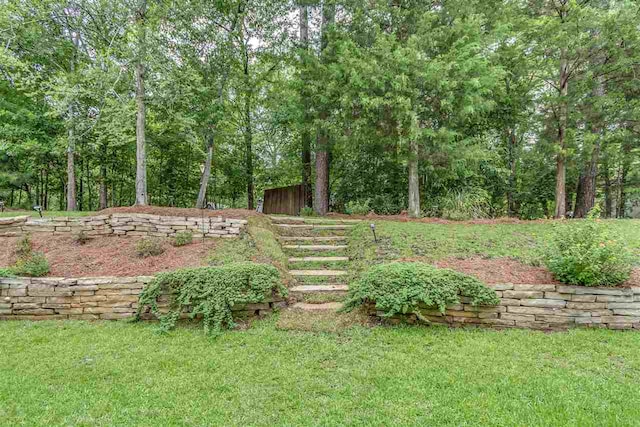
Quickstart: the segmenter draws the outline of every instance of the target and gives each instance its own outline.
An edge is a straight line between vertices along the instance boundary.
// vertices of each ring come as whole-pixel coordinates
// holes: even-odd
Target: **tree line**
[[[8,206],[25,207],[38,204],[47,209],[92,210],[121,205],[214,206],[255,208],[263,189],[303,183],[306,204],[320,214],[333,210],[436,216],[458,219],[509,215],[522,218],[584,216],[598,204],[606,217],[627,217],[640,202],[640,5],[634,0],[345,0],[0,0],[0,197]]]

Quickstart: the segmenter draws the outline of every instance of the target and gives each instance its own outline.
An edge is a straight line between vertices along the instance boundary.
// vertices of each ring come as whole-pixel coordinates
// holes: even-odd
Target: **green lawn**
[[[50,216],[65,217],[70,217],[87,216],[96,215],[97,213],[93,211],[43,211],[43,216],[52,217]],[[12,211],[0,212],[0,217],[9,217],[26,216],[39,217],[38,212],[32,210],[30,211],[17,211]]]
[[[431,223],[376,221],[376,231],[379,241],[377,245],[373,245],[373,237],[368,223],[359,225],[354,228],[350,245],[350,253],[353,259],[364,261],[366,265],[373,260],[381,261],[397,259],[403,257],[423,257],[435,260],[451,257],[467,258],[473,256],[479,256],[491,258],[502,257],[514,258],[526,263],[535,264],[540,263],[542,246],[553,231],[556,221],[488,224],[452,223]],[[614,230],[640,258],[640,220],[603,220],[602,223]]]
[[[550,334],[528,331],[451,330],[438,328],[353,328],[339,334],[278,331],[271,318],[246,331],[227,332],[217,338],[205,336],[200,329],[179,328],[167,336],[156,334],[156,326],[124,323],[42,322],[1,322],[0,330],[0,424],[7,425],[401,425],[637,425],[640,417],[640,334],[599,330],[582,330]]]

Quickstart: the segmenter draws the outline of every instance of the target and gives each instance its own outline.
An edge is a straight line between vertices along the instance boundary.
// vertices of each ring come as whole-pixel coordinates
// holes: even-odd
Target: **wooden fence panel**
[[[263,213],[268,214],[276,214],[299,215],[300,211],[304,206],[305,197],[303,184],[265,190],[263,206]]]

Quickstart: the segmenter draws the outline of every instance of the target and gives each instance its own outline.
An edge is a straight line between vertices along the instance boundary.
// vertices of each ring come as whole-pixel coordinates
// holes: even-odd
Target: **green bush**
[[[572,285],[595,286],[613,286],[621,284],[629,278],[633,264],[633,257],[620,238],[614,235],[612,231],[603,223],[590,214],[590,218],[583,220],[573,220],[561,225],[558,225],[546,250],[545,257],[545,264],[559,281]]]
[[[0,268],[0,278],[14,277],[15,275],[12,269],[10,268]]]
[[[377,265],[363,273],[360,278],[350,285],[349,293],[345,305],[345,310],[349,311],[366,303],[375,303],[376,309],[383,311],[386,318],[399,313],[413,313],[424,320],[424,316],[420,313],[419,305],[423,304],[429,307],[435,307],[444,313],[447,305],[460,303],[460,295],[472,298],[472,305],[498,305],[499,300],[494,291],[475,278],[449,269],[440,269],[425,263],[398,262]]]
[[[12,273],[19,276],[41,277],[46,275],[50,272],[50,267],[45,255],[41,252],[32,252],[25,256],[19,257],[14,265],[11,269]]]
[[[352,215],[367,215],[371,210],[369,203],[369,199],[364,201],[351,201],[346,203],[345,208],[345,213]]]
[[[16,242],[15,253],[18,258],[28,257],[32,252],[33,245],[31,240],[31,236],[29,234],[25,234]]]
[[[182,232],[178,232],[174,238],[172,242],[173,246],[180,247],[180,246],[184,246],[193,242],[193,236],[192,232],[188,231],[184,231]]]
[[[160,239],[154,238],[144,238],[136,242],[135,248],[136,254],[140,257],[158,256],[164,252],[164,248]]]
[[[316,216],[316,212],[314,211],[312,207],[303,207],[300,211],[300,216],[307,217],[311,217]]]
[[[387,194],[379,194],[374,197],[370,202],[371,209],[377,214],[382,215],[394,215],[398,214],[402,211],[403,207],[400,202],[391,196]]]
[[[441,216],[446,219],[455,220],[466,220],[482,218],[486,218],[490,216],[490,196],[486,190],[479,188],[472,188],[470,189],[451,191],[445,196],[440,199]]]
[[[86,232],[82,230],[77,230],[79,231],[75,231],[72,235],[72,241],[77,244],[82,245],[89,241],[90,237],[86,234]]]
[[[234,326],[231,308],[236,305],[263,302],[274,290],[286,297],[287,289],[282,285],[278,270],[271,265],[250,263],[236,263],[217,267],[188,268],[160,274],[144,289],[139,298],[139,308],[136,316],[137,320],[147,305],[160,320],[161,329],[165,331],[174,327],[182,312],[188,311],[191,318],[202,314],[205,331],[219,331],[225,326],[230,328]],[[170,307],[167,313],[162,314],[158,307],[158,298],[164,294],[170,295]]]

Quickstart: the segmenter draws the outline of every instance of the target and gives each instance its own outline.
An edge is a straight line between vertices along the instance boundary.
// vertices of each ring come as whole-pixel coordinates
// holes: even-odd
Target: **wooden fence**
[[[263,213],[268,214],[276,214],[299,215],[300,211],[304,206],[305,200],[304,188],[302,184],[265,190],[263,206]]]

